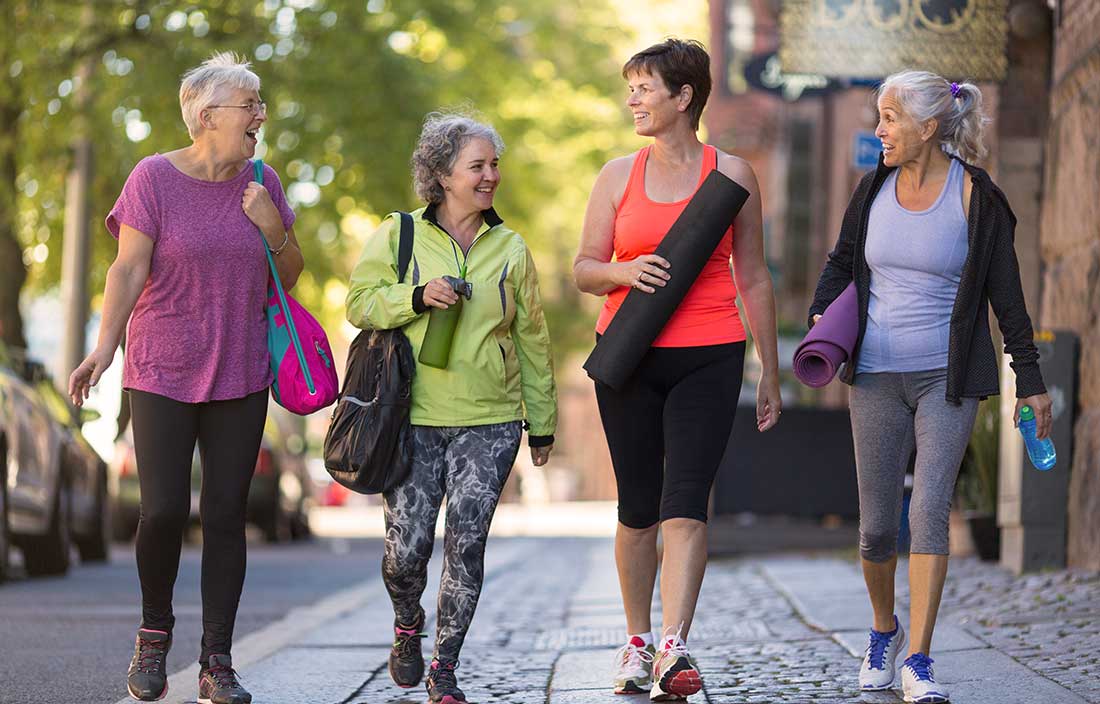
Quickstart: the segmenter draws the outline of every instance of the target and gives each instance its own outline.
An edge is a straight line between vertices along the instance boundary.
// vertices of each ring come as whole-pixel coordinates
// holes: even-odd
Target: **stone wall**
[[[1100,569],[1100,3],[1095,0],[1062,0],[1060,17],[1056,17],[1054,59],[1047,140],[1041,232],[1041,255],[1044,267],[1041,327],[1071,329],[1080,337],[1079,414],[1076,423],[1069,505],[1067,558],[1071,566]]]

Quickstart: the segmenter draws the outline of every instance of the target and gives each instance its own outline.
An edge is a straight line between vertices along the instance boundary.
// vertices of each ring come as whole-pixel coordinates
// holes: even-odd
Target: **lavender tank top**
[[[865,257],[871,271],[870,295],[866,328],[859,354],[857,372],[905,372],[934,370],[947,368],[950,319],[968,249],[968,225],[962,202],[964,171],[959,161],[952,159],[944,187],[935,203],[925,211],[908,211],[898,202],[896,192],[897,169],[891,173],[876,196],[869,215]]]

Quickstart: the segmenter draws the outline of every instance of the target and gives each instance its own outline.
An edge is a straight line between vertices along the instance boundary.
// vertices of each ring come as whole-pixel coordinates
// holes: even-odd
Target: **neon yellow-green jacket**
[[[544,318],[533,259],[521,235],[504,226],[496,212],[490,209],[465,259],[467,281],[473,284],[472,299],[464,300],[447,367],[444,371],[418,363],[412,389],[411,424],[431,426],[466,426],[527,420],[532,446],[551,444],[557,421],[557,405],[548,330]],[[414,227],[413,257],[403,283],[397,283],[397,256],[400,232],[399,217],[392,213],[370,237],[352,274],[346,303],[348,320],[360,329],[403,329],[418,357],[430,314],[414,309],[414,290],[443,275],[459,276],[463,260],[462,248],[435,222],[433,206],[412,212]]]

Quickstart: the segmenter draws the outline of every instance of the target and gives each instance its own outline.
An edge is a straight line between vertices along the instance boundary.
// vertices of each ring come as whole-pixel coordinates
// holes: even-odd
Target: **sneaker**
[[[945,687],[936,683],[933,671],[933,660],[923,653],[914,653],[905,660],[902,669],[902,683],[903,697],[905,702],[924,704],[941,704],[949,701],[949,696]]]
[[[199,695],[197,700],[198,704],[251,704],[252,699],[251,694],[244,689],[238,680],[238,675],[232,667],[231,657],[227,655],[210,655],[208,666],[202,669],[199,676]]]
[[[418,620],[412,627],[407,628],[394,621],[394,641],[390,652],[388,667],[390,676],[394,683],[403,688],[411,688],[420,684],[423,678],[425,667],[421,647],[421,640],[427,636],[420,632],[424,623],[424,614],[421,610]]]
[[[653,682],[650,692],[650,700],[655,701],[674,701],[683,700],[699,691],[702,687],[701,676],[683,641],[678,638],[668,647],[657,650],[653,662]]]
[[[894,619],[895,629],[887,634],[871,629],[869,643],[859,673],[859,686],[862,691],[880,691],[890,689],[893,685],[896,678],[898,655],[905,651],[907,642],[905,633],[895,615]]]
[[[134,655],[128,670],[127,687],[129,694],[133,699],[141,701],[156,701],[165,697],[168,690],[166,667],[166,656],[171,646],[172,639],[169,633],[163,631],[140,628],[137,633]]]
[[[466,704],[467,701],[464,694],[457,686],[457,680],[454,672],[457,667],[457,663],[441,663],[437,660],[433,660],[430,667],[430,672],[426,681],[426,686],[431,704]]]
[[[634,636],[629,642],[618,650],[615,656],[615,661],[618,668],[614,677],[614,694],[635,694],[649,692],[652,685],[653,662],[656,651],[653,644],[646,645],[641,638]]]

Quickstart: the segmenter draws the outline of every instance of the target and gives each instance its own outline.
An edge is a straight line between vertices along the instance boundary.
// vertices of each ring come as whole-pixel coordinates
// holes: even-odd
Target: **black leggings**
[[[646,528],[670,518],[689,518],[705,522],[711,486],[728,442],[742,382],[745,342],[696,347],[651,348],[621,392],[596,382],[597,400],[614,467],[618,492],[618,521],[630,528]]]
[[[239,399],[188,404],[150,393],[130,389],[134,443],[141,494],[141,508],[136,543],[137,564],[142,593],[142,627],[171,632],[173,627],[172,596],[179,565],[182,541],[190,513],[192,455],[197,441],[202,463],[200,514],[203,535],[201,585],[203,610],[203,634],[200,661],[205,666],[211,654],[229,654],[236,613],[243,585],[246,563],[245,520],[247,497],[266,418],[268,393],[266,389]]]

